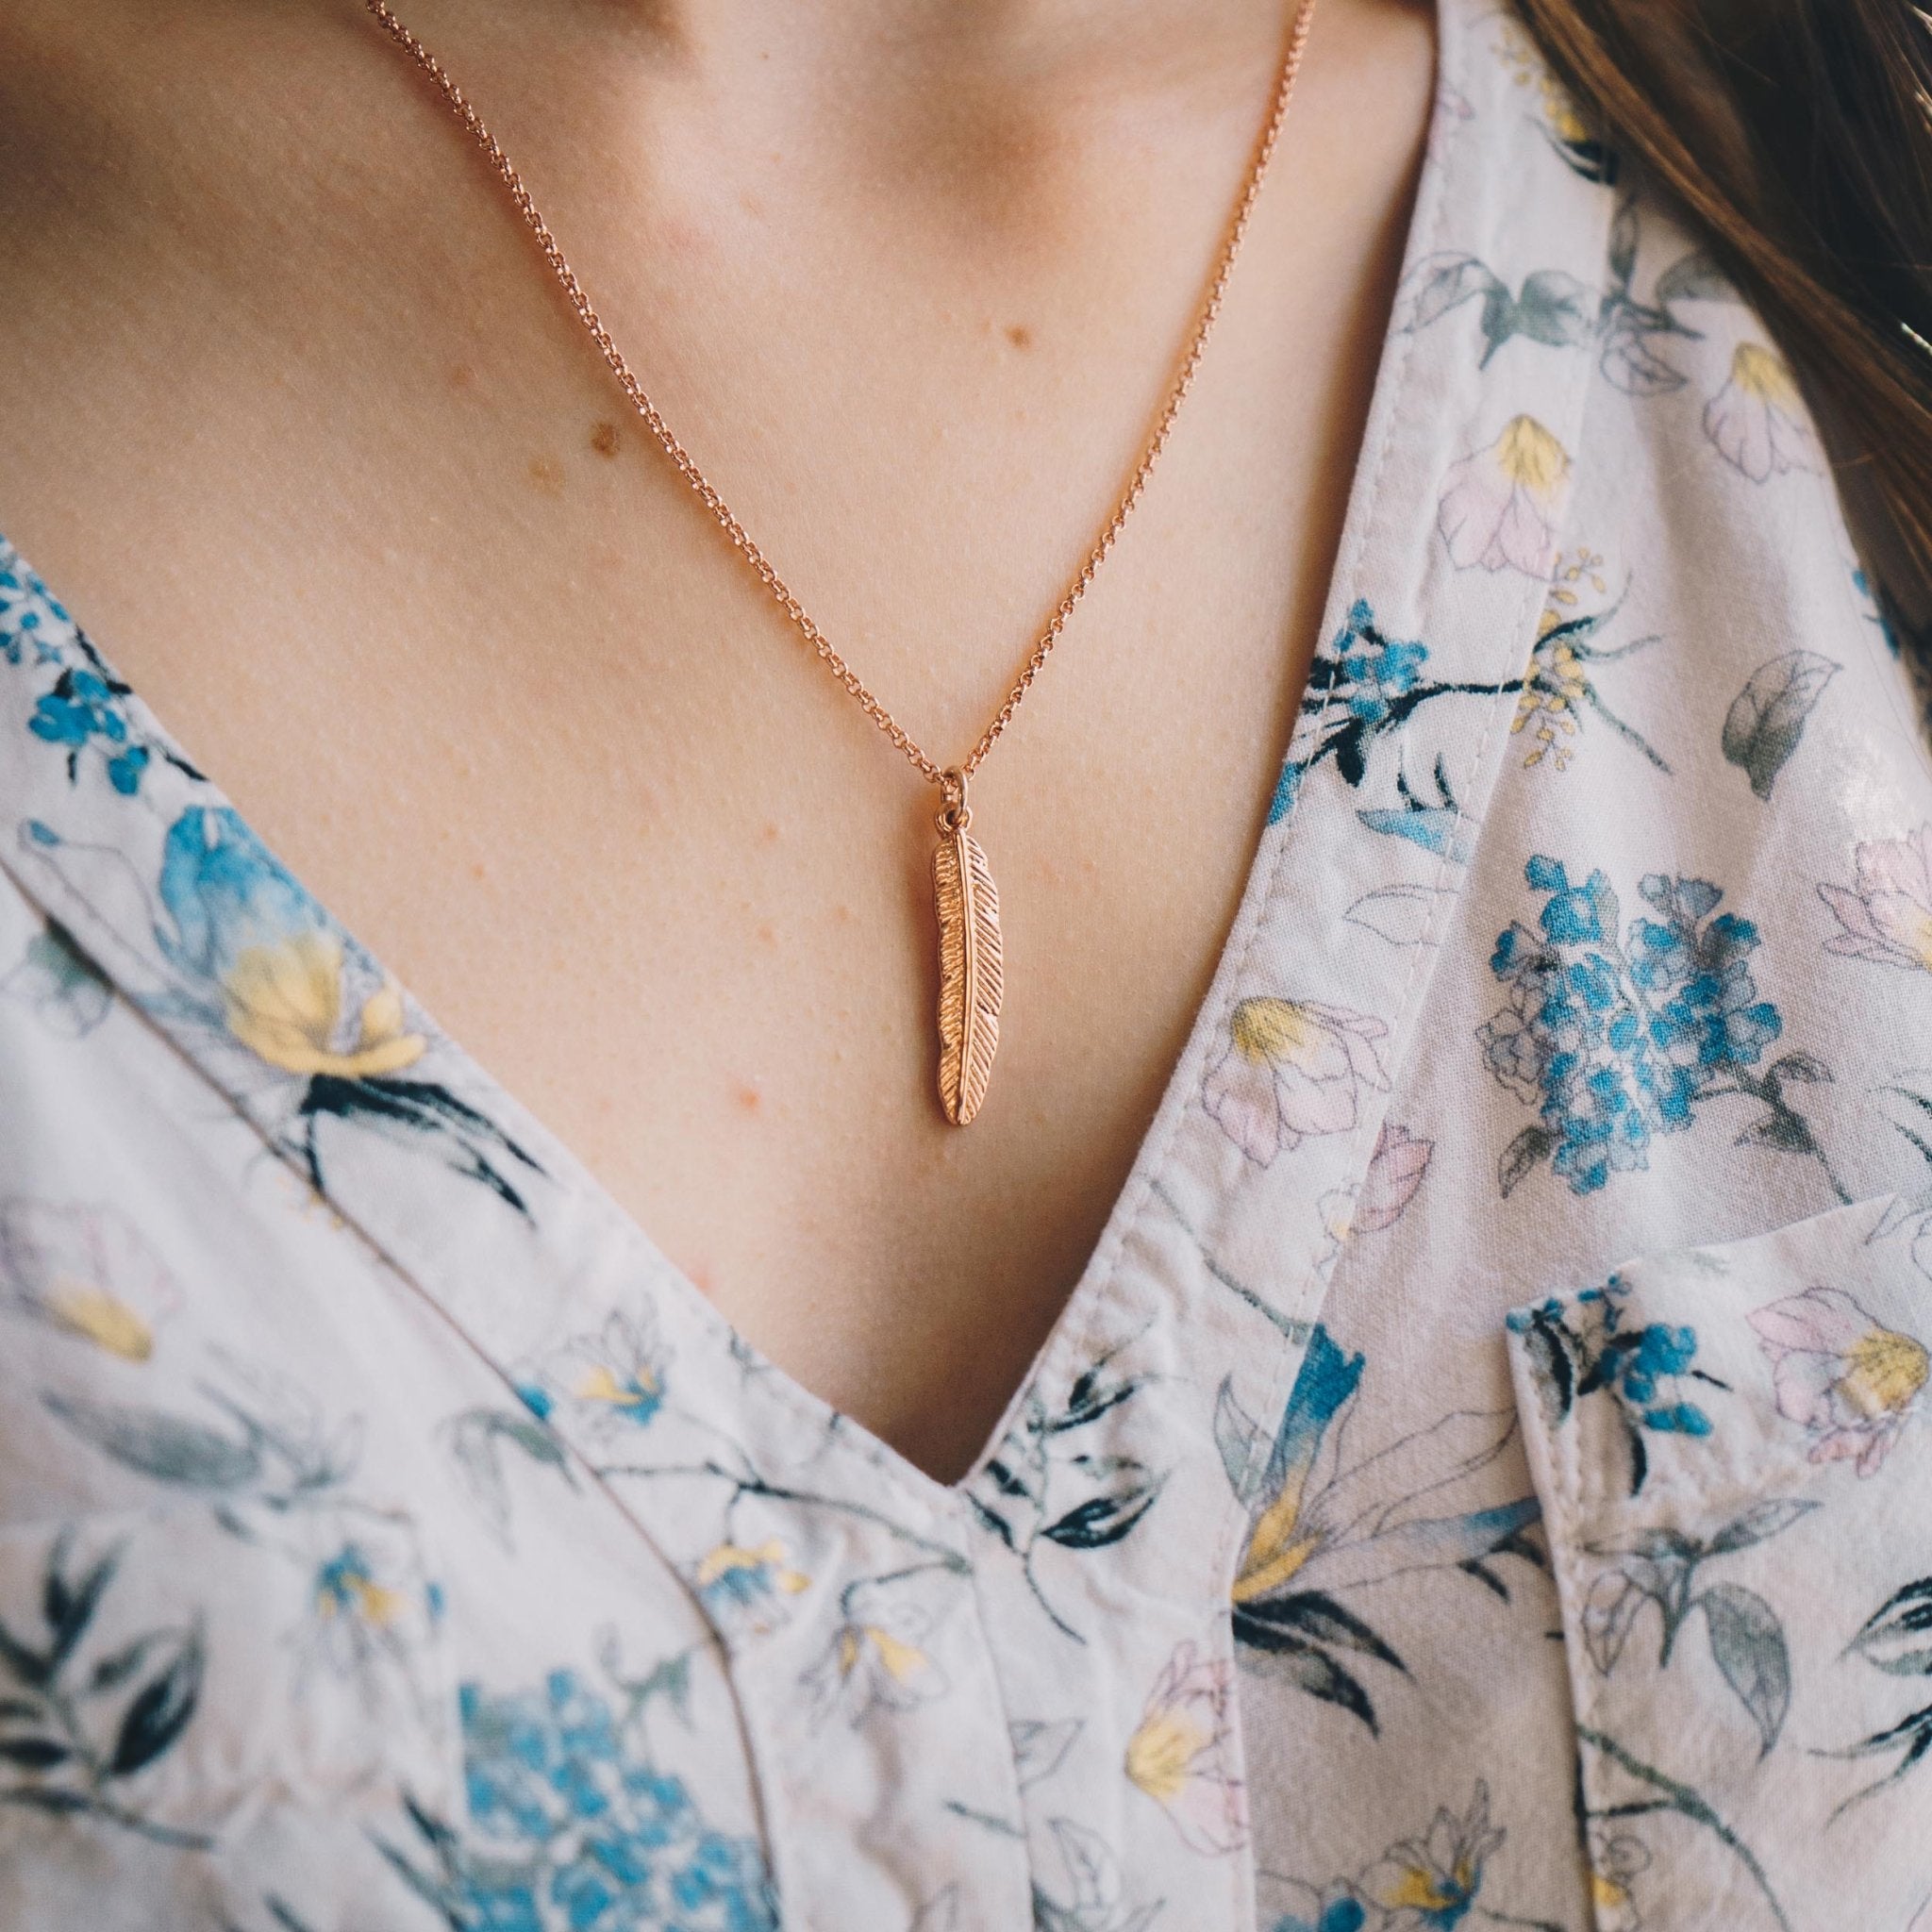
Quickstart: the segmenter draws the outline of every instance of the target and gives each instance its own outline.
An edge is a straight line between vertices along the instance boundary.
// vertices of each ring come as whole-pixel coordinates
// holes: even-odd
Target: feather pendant
[[[1003,988],[1003,966],[997,894],[984,852],[961,823],[950,828],[941,823],[940,841],[932,859],[940,940],[939,1084],[942,1108],[949,1122],[961,1126],[971,1124],[985,1098],[996,1045]]]

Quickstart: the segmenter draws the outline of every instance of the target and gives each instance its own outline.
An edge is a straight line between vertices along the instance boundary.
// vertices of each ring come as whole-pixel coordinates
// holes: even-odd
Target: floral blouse
[[[957,1486],[936,1484],[748,1349],[577,1163],[275,858],[12,549],[0,544],[0,1925],[29,1932],[1932,1932],[1932,761],[1792,377],[1695,235],[1579,121],[1508,16],[1442,0],[1440,102],[1318,657],[1222,967],[1100,1245],[992,1441]]]

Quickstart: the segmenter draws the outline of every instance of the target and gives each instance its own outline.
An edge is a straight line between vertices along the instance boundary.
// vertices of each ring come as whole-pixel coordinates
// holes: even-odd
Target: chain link
[[[633,408],[669,459],[819,658],[891,742],[928,781],[947,791],[950,780],[971,778],[1004,733],[1143,494],[1197,373],[1209,334],[1220,315],[1230,275],[1287,116],[1314,11],[1315,0],[1299,0],[1270,111],[1249,165],[1210,279],[1175,375],[1133,471],[1107,524],[1058,605],[997,711],[966,758],[956,767],[942,767],[924,751],[840,654],[674,432],[623,357],[509,158],[444,66],[382,0],[364,0],[368,10],[390,38],[425,74],[498,174],[570,304]]]

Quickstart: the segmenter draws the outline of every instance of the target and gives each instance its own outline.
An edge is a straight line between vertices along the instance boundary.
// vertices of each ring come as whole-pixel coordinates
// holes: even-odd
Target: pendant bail
[[[938,828],[943,836],[963,831],[970,826],[972,815],[967,797],[967,776],[963,770],[952,766],[941,774],[942,805],[935,819]]]

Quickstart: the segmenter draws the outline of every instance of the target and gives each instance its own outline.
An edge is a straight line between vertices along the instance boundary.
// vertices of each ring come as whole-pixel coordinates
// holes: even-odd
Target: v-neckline
[[[1178,1130],[1201,1099],[1205,1072],[1254,975],[1257,954],[1308,867],[1341,848],[1357,811],[1347,789],[1301,785],[1260,835],[1214,975],[1100,1236],[1046,1336],[971,1466],[955,1482],[941,1482],[757,1352],[579,1158],[404,991],[404,1005],[441,1084],[532,1155],[548,1178],[533,1190],[527,1238],[550,1252],[543,1272],[554,1289],[568,1286],[619,1254],[646,1279],[681,1352],[703,1348],[720,1389],[735,1377],[806,1431],[841,1443],[928,1519],[958,1522],[1024,1412],[1056,1373],[1093,1356],[1129,1249],[1154,1203],[1177,1222],[1210,1271],[1215,1229],[1230,1223],[1228,1196],[1255,1178],[1243,1156],[1210,1175],[1179,1173]],[[10,650],[0,673],[35,708],[54,669],[98,676],[143,760],[137,771],[88,758],[64,770],[55,742],[0,759],[0,811],[24,828],[8,868],[259,1125],[259,1064],[237,1063],[234,1039],[184,1008],[177,975],[157,953],[153,899],[127,887],[153,885],[169,830],[187,810],[234,814],[228,801],[44,591],[45,613],[34,646]],[[1403,329],[1398,314],[1386,336],[1321,623],[1324,641],[1346,632],[1367,558],[1378,543],[1411,547],[1408,626],[1416,633],[1442,595],[1442,568],[1432,545],[1435,477],[1403,459],[1402,441],[1429,410],[1443,338]],[[453,1261],[407,1231],[451,1216],[442,1202],[417,1215],[394,1197],[429,1184],[424,1172],[331,1151],[328,1199],[453,1313],[486,1356],[503,1365],[523,1324],[500,1307],[485,1317],[450,1288]],[[1417,185],[1405,246],[1405,277],[1436,249],[1452,171],[1471,193],[1470,165],[1451,166],[1466,115],[1468,0],[1442,0],[1438,29],[1439,105]],[[1494,385],[1457,375],[1447,390],[1459,405],[1422,441],[1468,452]],[[1307,1280],[1265,1295],[1283,1332],[1306,1328]],[[1311,684],[1303,699],[1294,741],[1303,741],[1335,695]],[[1420,949],[1391,993],[1391,1008],[1411,999]],[[1351,1135],[1349,1159],[1358,1180],[1374,1137]],[[470,1219],[515,1213],[478,1192]],[[39,588],[24,563],[0,552],[27,591]],[[56,853],[90,855],[86,863],[56,863]],[[1523,656],[1512,641],[1503,648],[1517,670]],[[1507,193],[1507,183],[1489,183],[1490,201]],[[1533,604],[1511,628],[1534,624]],[[320,906],[291,875],[291,891]]]

